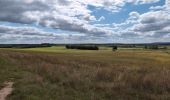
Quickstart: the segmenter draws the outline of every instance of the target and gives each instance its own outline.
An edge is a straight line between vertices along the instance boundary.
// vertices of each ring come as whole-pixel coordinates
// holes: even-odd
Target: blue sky
[[[165,0],[160,0],[159,2],[146,4],[139,5],[135,5],[130,3],[127,3],[123,8],[122,6],[122,10],[118,12],[114,13],[111,12],[104,9],[96,10],[97,9],[93,6],[88,8],[91,10],[94,10],[94,12],[92,12],[92,15],[96,16],[96,18],[100,18],[102,16],[106,17],[104,18],[106,19],[100,22],[97,23],[100,23],[105,24],[120,23],[124,21],[129,17],[129,13],[135,11],[141,14],[148,12],[151,9],[148,9],[152,6],[163,6],[165,4]]]
[[[170,41],[170,4],[170,0],[0,0],[0,43],[42,43],[46,42],[53,43],[110,43],[114,42],[127,43],[163,42]]]

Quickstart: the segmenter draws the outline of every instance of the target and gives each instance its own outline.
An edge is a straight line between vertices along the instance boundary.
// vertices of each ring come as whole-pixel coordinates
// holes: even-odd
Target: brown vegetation
[[[5,51],[1,50],[0,56],[8,60],[12,66],[10,67],[17,66],[21,71],[18,72],[21,77],[17,77],[14,93],[8,98],[18,100],[18,99],[27,100],[48,100],[46,99],[55,100],[93,100],[169,100],[170,98],[170,60],[170,56],[166,53],[159,51],[121,51],[115,53],[111,52],[91,53],[83,54],[71,54],[43,53],[19,51]]]

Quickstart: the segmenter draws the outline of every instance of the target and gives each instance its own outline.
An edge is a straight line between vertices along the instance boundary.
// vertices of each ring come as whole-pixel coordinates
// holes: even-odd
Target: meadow
[[[56,47],[39,48],[19,49],[0,49],[0,88],[4,87],[3,86],[3,82],[8,81],[14,81],[13,91],[11,95],[6,100],[170,100],[170,50],[147,50],[140,48],[130,48],[132,49],[125,48],[121,48],[114,52],[113,52],[111,48],[101,47],[99,51],[83,50],[68,50],[61,46]]]

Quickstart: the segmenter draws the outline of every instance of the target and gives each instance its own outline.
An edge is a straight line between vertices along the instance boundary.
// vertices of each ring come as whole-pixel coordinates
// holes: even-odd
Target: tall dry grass
[[[22,70],[19,75],[23,76],[16,81],[15,90],[13,94],[8,99],[37,100],[48,100],[46,99],[54,100],[58,99],[59,100],[170,100],[170,56],[162,52],[140,52],[136,51],[132,52],[103,53],[99,54],[67,54],[45,53],[13,51],[1,51],[0,53],[1,57],[8,59],[8,61],[21,70]]]

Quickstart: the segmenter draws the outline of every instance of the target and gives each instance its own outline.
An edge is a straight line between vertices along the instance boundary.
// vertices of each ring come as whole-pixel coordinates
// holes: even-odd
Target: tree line
[[[65,45],[66,49],[73,49],[86,50],[99,50],[99,47],[95,45],[66,45],[66,47]]]

